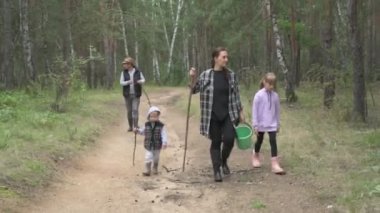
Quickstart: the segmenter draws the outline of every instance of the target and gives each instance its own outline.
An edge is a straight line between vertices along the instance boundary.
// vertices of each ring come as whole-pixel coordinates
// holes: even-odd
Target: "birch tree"
[[[32,55],[32,42],[30,37],[29,26],[29,18],[28,9],[29,1],[27,0],[19,0],[20,20],[20,30],[22,39],[23,57],[25,70],[25,74],[26,80],[25,78],[24,82],[28,82],[29,80],[33,80],[33,82],[36,78],[36,73],[33,62]]]
[[[275,39],[276,51],[277,58],[281,69],[284,76],[285,81],[286,97],[287,102],[293,102],[297,101],[297,97],[295,93],[293,83],[291,78],[290,78],[288,69],[283,54],[281,39],[278,28],[277,23],[276,17],[274,13],[272,13],[271,4],[270,0],[265,0],[265,4],[267,12],[272,23],[273,33],[274,41]]]
[[[125,19],[124,13],[121,7],[120,1],[117,1],[117,5],[120,15],[120,23],[122,30],[123,40],[124,46],[124,50],[125,56],[129,56],[128,44],[127,39],[127,35]]]
[[[167,72],[168,74],[170,73],[173,59],[173,55],[174,47],[177,35],[179,22],[180,18],[181,11],[184,4],[184,0],[178,0],[177,7],[176,17],[175,20],[173,32],[173,35],[171,39],[170,49],[169,56],[168,64],[167,68]]]

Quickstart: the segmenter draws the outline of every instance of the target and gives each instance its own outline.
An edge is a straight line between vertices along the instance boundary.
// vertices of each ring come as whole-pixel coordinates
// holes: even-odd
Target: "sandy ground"
[[[302,212],[327,212],[326,205],[321,203],[312,196],[313,192],[308,188],[302,178],[294,175],[291,171],[285,176],[276,176],[270,172],[268,152],[266,155],[263,168],[256,170],[251,169],[250,162],[250,151],[242,151],[235,148],[230,159],[231,176],[225,177],[223,183],[214,183],[211,171],[211,164],[209,154],[209,141],[199,134],[199,120],[194,117],[190,121],[189,145],[186,171],[181,173],[186,115],[174,107],[174,102],[180,98],[186,98],[182,91],[168,90],[163,93],[151,93],[151,102],[161,108],[162,112],[161,120],[167,125],[170,147],[161,153],[160,174],[152,177],[143,177],[141,173],[144,167],[144,158],[143,137],[138,135],[135,166],[131,166],[134,143],[134,134],[126,132],[127,126],[125,118],[109,127],[105,134],[100,137],[95,147],[85,154],[69,168],[65,168],[59,181],[53,183],[32,201],[20,204],[16,212],[76,213],[115,212],[195,212],[289,212],[293,213]],[[146,100],[142,100],[140,111],[142,121],[145,117],[148,106]],[[126,113],[121,99],[115,108],[120,111],[120,115]],[[168,168],[169,172],[161,166]]]

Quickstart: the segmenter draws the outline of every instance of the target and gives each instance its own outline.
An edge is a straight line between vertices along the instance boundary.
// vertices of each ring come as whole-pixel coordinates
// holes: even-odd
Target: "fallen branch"
[[[174,169],[170,169],[168,168],[164,165],[161,167],[164,168],[166,171],[168,173],[180,170],[181,168]]]

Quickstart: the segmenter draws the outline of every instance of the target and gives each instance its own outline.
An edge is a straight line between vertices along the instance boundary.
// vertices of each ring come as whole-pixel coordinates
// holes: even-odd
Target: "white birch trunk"
[[[153,61],[154,77],[156,82],[159,83],[161,78],[161,76],[158,60],[157,53],[155,49],[153,51]]]
[[[29,27],[28,6],[28,0],[19,0],[20,12],[20,29],[22,38],[23,54],[24,61],[26,73],[27,78],[32,78],[30,79],[35,80],[36,76],[35,70],[33,65],[32,56],[32,43],[30,38]]]
[[[289,72],[284,59],[283,55],[281,39],[279,32],[279,30],[277,24],[276,16],[272,13],[270,0],[265,0],[265,2],[267,13],[271,19],[273,31],[273,37],[275,41],[276,49],[276,55],[283,74],[284,74],[285,84],[286,94],[286,98],[288,102],[295,102],[297,99],[296,95],[295,95],[293,86],[293,82],[290,81],[289,76]]]
[[[167,73],[170,73],[172,64],[173,56],[174,46],[177,34],[178,29],[178,25],[180,17],[180,15],[184,2],[184,0],[178,0],[178,4],[177,8],[176,17],[174,25],[173,35],[171,41],[169,56],[168,67]]]
[[[271,7],[270,0],[266,0],[265,2],[267,11],[267,13],[270,17],[272,22],[273,31],[273,35],[275,40],[276,48],[276,53],[278,60],[279,63],[283,73],[286,74],[288,73],[288,69],[285,63],[282,51],[281,37],[280,37],[276,19],[275,15],[271,13]]]
[[[174,15],[173,5],[173,1],[171,0],[169,0],[169,5],[170,9],[171,19],[174,23],[175,20]]]
[[[117,3],[118,9],[120,13],[120,22],[122,29],[123,38],[124,48],[125,55],[126,57],[129,56],[129,52],[128,48],[127,37],[126,27],[125,24],[124,13],[122,9],[119,0]]]
[[[137,22],[135,18],[134,20],[134,25],[135,31],[134,29],[135,39],[135,63],[137,67],[138,64],[139,48],[138,46],[139,46],[137,35]]]
[[[162,23],[164,31],[165,38],[167,45],[168,51],[170,48],[170,44],[168,32],[165,22],[165,21],[162,21]],[[160,3],[159,6],[160,15],[162,19],[163,20],[165,20],[165,18],[162,12],[162,9]]]

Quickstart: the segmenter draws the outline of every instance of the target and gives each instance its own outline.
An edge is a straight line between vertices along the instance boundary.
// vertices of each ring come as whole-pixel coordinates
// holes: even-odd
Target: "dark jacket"
[[[144,136],[145,134],[144,146],[146,150],[151,150],[149,151],[156,150],[160,150],[162,147],[163,142],[162,135],[161,133],[164,127],[164,125],[162,122],[158,121],[159,122],[155,122],[155,124],[153,128],[151,122],[147,122],[145,123],[145,127]]]
[[[141,97],[142,95],[142,85],[137,83],[138,80],[141,80],[141,73],[136,67],[135,70],[134,74],[133,79],[135,83],[134,84],[135,94],[137,98]],[[129,97],[130,95],[130,85],[126,85],[128,86],[123,86],[123,96],[125,97]],[[130,76],[127,69],[123,71],[124,79],[125,81],[129,81],[130,80]]]

